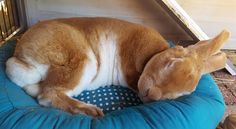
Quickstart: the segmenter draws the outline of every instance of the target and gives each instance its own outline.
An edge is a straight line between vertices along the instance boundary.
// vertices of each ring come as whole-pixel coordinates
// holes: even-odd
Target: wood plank
[[[176,21],[178,23],[183,27],[188,34],[191,35],[194,40],[202,40],[209,39],[209,38],[200,28],[190,17],[179,5],[175,0],[156,0],[165,10],[169,12],[169,15],[173,17]]]
[[[112,17],[122,19],[141,24],[154,28],[160,32],[166,39],[177,41],[181,39],[185,40],[189,40],[192,38],[164,11],[160,6],[156,4],[155,0],[150,0],[146,1],[140,0],[98,0],[100,1],[94,0],[81,1],[75,0],[57,0],[57,2],[54,0],[26,0],[26,10],[28,18],[28,22],[30,26],[36,23],[41,20],[56,18],[63,17],[85,17],[83,16],[90,17]]]

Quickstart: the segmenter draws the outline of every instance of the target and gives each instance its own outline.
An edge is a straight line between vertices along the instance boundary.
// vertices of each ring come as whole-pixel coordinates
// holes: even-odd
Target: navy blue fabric
[[[86,91],[82,92],[79,96],[75,97],[77,99],[85,102],[91,104],[95,105],[103,109],[103,112],[106,113],[117,110],[121,110],[127,107],[135,106],[143,103],[141,101],[135,92],[125,87],[117,86],[113,85],[111,86],[107,86],[101,87],[95,90],[91,91]]]
[[[12,54],[14,50],[15,44],[14,42],[10,42],[0,47],[0,129],[10,129],[14,128],[25,129],[54,129],[52,128],[68,129],[72,128],[77,129],[143,129],[214,129],[224,114],[225,108],[223,97],[213,79],[209,74],[203,75],[195,92],[190,95],[184,96],[174,100],[166,100],[143,104],[139,100],[132,91],[124,89],[123,87],[115,86],[110,87],[114,91],[109,91],[109,87],[104,87],[88,93],[90,97],[84,101],[88,101],[99,106],[100,103],[93,102],[92,96],[96,94],[98,99],[101,97],[104,101],[102,107],[106,112],[106,116],[99,118],[94,118],[84,115],[73,115],[54,108],[48,108],[42,107],[32,98],[26,94],[23,90],[8,79],[5,74],[5,62]],[[99,96],[98,90],[102,90],[106,88],[108,94],[105,97],[104,93]],[[83,95],[78,96],[77,99],[87,98],[87,92],[83,92]],[[125,93],[133,94],[128,101],[126,94]],[[112,105],[107,107],[105,100]],[[114,100],[118,95],[119,99]],[[106,100],[106,97],[113,101]],[[125,99],[122,99],[122,95],[124,95]],[[112,102],[117,103],[113,106]],[[107,111],[106,108],[112,109]],[[135,101],[131,99],[135,97]],[[123,102],[127,102],[126,106]],[[113,97],[113,100],[110,98]]]

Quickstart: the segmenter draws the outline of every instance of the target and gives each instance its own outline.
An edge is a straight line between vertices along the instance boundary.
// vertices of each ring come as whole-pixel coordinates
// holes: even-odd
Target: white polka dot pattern
[[[126,107],[135,106],[143,103],[141,101],[139,98],[136,93],[129,89],[124,87],[118,86],[104,86],[106,87],[101,87],[98,89],[91,91],[85,91],[81,93],[78,97],[76,97],[77,99],[87,103],[93,104],[101,108],[102,108],[105,113],[116,110],[120,110]]]

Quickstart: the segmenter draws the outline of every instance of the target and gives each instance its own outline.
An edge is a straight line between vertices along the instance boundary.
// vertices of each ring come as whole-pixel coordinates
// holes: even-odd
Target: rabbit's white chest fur
[[[98,49],[99,49],[100,62],[100,66],[98,69],[98,62],[96,58],[95,53],[90,49],[87,54],[89,58],[89,60],[86,65],[84,69],[82,77],[76,87],[72,90],[66,93],[70,96],[75,96],[79,94],[84,90],[93,90],[98,88],[102,86],[113,85],[117,85],[126,86],[128,85],[125,79],[121,69],[121,65],[119,60],[117,40],[115,34],[111,33],[107,34],[108,35],[102,34],[100,35],[100,39],[98,43],[99,45]]]

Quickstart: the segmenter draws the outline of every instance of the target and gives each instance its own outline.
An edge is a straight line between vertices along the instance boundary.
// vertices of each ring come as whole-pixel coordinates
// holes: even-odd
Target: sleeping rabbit
[[[52,106],[74,114],[80,113],[95,116],[102,116],[104,115],[101,109],[95,106],[72,98],[74,96],[78,96],[83,90],[93,90],[105,85],[121,85],[129,88],[137,92],[142,100],[146,102],[164,99],[173,99],[183,95],[189,94],[194,91],[202,74],[211,72],[225,67],[226,55],[219,50],[229,37],[229,32],[224,31],[214,38],[209,40],[201,41],[185,48],[178,46],[169,49],[168,44],[162,36],[156,31],[150,28],[116,19],[106,18],[68,18],[66,19],[57,19],[40,22],[29,29],[22,37],[17,44],[13,57],[9,58],[6,64],[6,72],[9,78],[15,83],[21,87],[30,95],[37,98],[40,105],[47,106]]]

